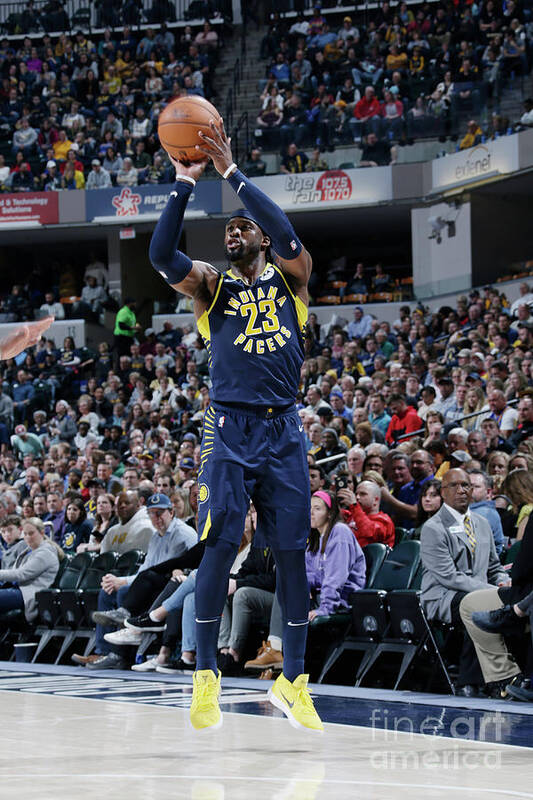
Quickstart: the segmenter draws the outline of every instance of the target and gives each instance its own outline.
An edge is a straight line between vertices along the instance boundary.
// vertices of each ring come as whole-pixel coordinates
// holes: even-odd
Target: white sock
[[[156,622],[160,622],[160,620],[155,616],[153,611],[150,611],[149,613],[149,617],[152,621]]]
[[[182,655],[181,657],[183,662],[187,664],[194,664],[195,662],[195,660],[188,657],[186,658],[182,653]]]
[[[269,641],[272,649],[281,652],[282,648],[282,639],[276,636],[269,636]]]

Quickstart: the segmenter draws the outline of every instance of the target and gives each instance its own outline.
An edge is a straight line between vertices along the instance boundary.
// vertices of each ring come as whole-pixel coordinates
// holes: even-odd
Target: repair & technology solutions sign
[[[0,194],[0,223],[24,223],[57,224],[59,220],[58,203],[58,197],[57,192],[48,192]]]

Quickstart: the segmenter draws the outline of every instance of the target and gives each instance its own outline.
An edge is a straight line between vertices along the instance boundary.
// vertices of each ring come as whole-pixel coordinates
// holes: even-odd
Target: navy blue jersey
[[[211,397],[216,402],[279,407],[294,402],[299,388],[301,366],[304,358],[303,329],[307,319],[307,308],[304,302],[295,295],[282,271],[276,265],[268,264],[253,285],[249,286],[230,269],[219,278],[211,305],[198,320],[198,329],[204,340],[209,354],[209,366],[212,385]]]

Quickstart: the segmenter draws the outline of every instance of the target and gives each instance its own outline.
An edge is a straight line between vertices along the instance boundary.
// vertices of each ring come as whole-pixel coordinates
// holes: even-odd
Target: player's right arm
[[[196,316],[200,315],[210,303],[215,291],[219,276],[218,270],[205,262],[192,260],[178,249],[187,202],[197,180],[205,169],[206,162],[199,162],[187,166],[170,157],[176,169],[176,182],[173,190],[155,228],[150,245],[149,257],[153,266],[175,290],[194,299]]]

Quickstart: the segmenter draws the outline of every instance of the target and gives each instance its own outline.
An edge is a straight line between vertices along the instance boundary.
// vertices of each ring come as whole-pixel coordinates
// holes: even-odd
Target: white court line
[[[114,698],[80,697],[66,694],[60,695],[53,693],[27,693],[23,691],[12,691],[6,690],[2,691],[0,686],[0,697],[4,694],[37,696],[50,698],[59,697],[63,700],[70,699],[77,701],[85,701],[93,703],[110,703],[123,708],[161,709],[170,712],[187,712],[187,707],[176,705],[171,706],[139,701],[128,698],[123,701],[119,701]],[[342,727],[352,731],[364,732],[373,731],[383,731],[385,736],[390,735],[413,738],[421,737],[425,742],[428,738],[426,734],[398,730],[394,731],[384,728],[377,728],[373,729],[369,726],[359,725],[351,725],[347,723],[325,722],[326,726]],[[462,742],[467,744],[498,748],[513,748],[531,751],[532,747],[504,742],[493,742],[486,740],[471,739],[449,736],[434,736],[435,740],[455,743]],[[279,723],[287,724],[287,718],[280,712],[266,716],[260,713],[252,714],[224,709],[224,717],[246,717],[273,720]],[[533,800],[533,794],[522,795]],[[258,701],[269,703],[268,698]],[[303,736],[310,735],[304,732]],[[433,740],[432,734],[429,740]]]
[[[296,778],[292,776],[278,777],[274,778],[261,776],[228,776],[212,775],[162,774],[158,773],[134,774],[129,773],[119,774],[115,773],[83,774],[77,773],[75,779],[116,779],[145,780],[152,777],[159,779],[171,780],[234,781],[252,781],[260,783],[285,783],[289,781],[300,783],[317,783],[317,778]],[[533,794],[509,789],[479,787],[430,784],[423,784],[361,780],[334,779],[322,778],[321,784],[380,787],[407,789],[435,789],[458,792],[474,792],[529,799],[533,798]],[[7,778],[8,780],[33,779],[72,779],[74,773],[27,773],[23,775],[17,775]],[[7,780],[5,775],[2,780]]]

